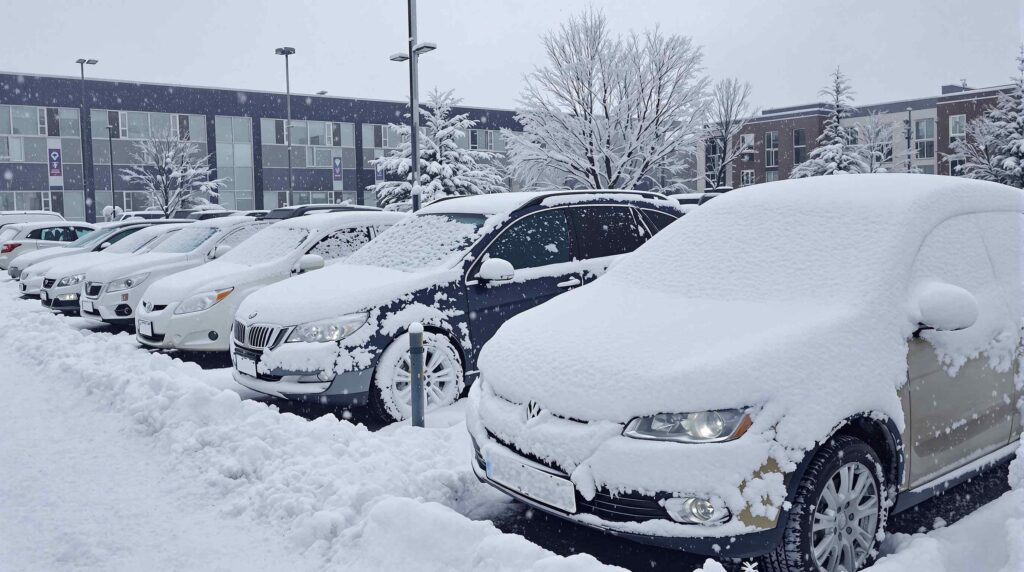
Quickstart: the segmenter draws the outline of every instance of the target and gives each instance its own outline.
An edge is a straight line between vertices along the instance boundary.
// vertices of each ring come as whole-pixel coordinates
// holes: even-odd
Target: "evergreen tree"
[[[468,118],[468,114],[452,115],[452,108],[461,101],[454,97],[452,91],[441,92],[436,89],[429,94],[426,106],[420,109],[426,123],[419,135],[420,179],[421,204],[446,196],[484,194],[508,191],[498,158],[494,152],[467,149],[459,146],[458,141],[466,137],[466,132],[478,123]],[[388,156],[371,161],[374,167],[381,167],[388,179],[367,187],[371,192],[376,193],[378,204],[384,206],[411,202],[412,188],[410,126],[392,126],[402,137],[402,144]]]
[[[851,128],[842,126],[841,120],[856,110],[851,106],[853,91],[847,79],[838,68],[832,73],[832,84],[818,94],[829,98],[831,110],[825,122],[823,131],[816,141],[817,147],[811,151],[808,160],[794,167],[790,178],[799,178],[812,176],[863,173],[869,170],[855,141],[855,136]]]
[[[997,165],[1003,172],[1003,183],[1019,188],[1024,188],[1024,46],[1022,46],[1017,58],[1018,75],[1013,80],[1011,90],[999,95],[996,105],[986,115],[995,133]]]

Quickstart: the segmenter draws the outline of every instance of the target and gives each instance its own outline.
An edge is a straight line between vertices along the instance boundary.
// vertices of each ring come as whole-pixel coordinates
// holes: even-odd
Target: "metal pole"
[[[912,108],[908,106],[907,111],[908,115],[907,122],[907,131],[906,135],[907,147],[907,153],[906,168],[908,174],[912,172],[912,159],[913,155],[912,144],[912,131],[913,127],[912,120]]]
[[[289,206],[293,205],[293,187],[292,156],[291,124],[290,81],[289,54],[285,53],[286,71],[286,98],[287,116],[285,133],[288,153],[288,175],[289,183],[287,197],[287,201]]]
[[[410,140],[411,146],[411,170],[412,180],[411,191],[413,212],[418,211],[420,207],[420,190],[418,142],[419,115],[418,110],[418,55],[414,49],[417,42],[416,19],[416,0],[408,0],[408,15],[409,37],[408,44],[409,56],[411,120]]]
[[[107,128],[108,132],[108,143],[110,175],[110,186],[112,202],[111,207],[112,205],[111,219],[115,221],[116,213],[116,196],[114,192],[114,162],[112,144],[112,135],[114,128],[113,126],[108,124]]]
[[[79,61],[81,74],[80,91],[80,121],[81,141],[83,157],[83,188],[85,199],[93,198],[93,209],[95,209],[95,192],[90,193],[88,182],[90,178],[86,176],[85,170],[90,168],[89,161],[85,159],[87,147],[91,148],[91,141],[86,140],[86,131],[85,124],[87,120],[85,108],[85,80],[84,69],[85,61]],[[86,218],[88,222],[95,222],[95,210],[93,212],[92,220],[89,220],[88,214],[89,210],[87,204],[86,209]]]
[[[424,377],[423,373],[424,367],[423,325],[415,321],[409,328],[410,373],[411,383],[411,424],[416,427],[424,427],[424,414],[425,398]]]

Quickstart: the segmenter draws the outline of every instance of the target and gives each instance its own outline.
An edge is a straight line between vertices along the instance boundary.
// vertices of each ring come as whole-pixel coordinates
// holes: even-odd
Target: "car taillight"
[[[21,246],[21,243],[8,242],[4,244],[0,248],[0,254],[4,254],[9,253]]]

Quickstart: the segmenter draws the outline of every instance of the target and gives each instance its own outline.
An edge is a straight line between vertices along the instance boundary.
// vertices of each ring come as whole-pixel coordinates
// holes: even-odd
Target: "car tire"
[[[391,422],[409,419],[411,412],[408,366],[409,360],[408,336],[403,335],[391,342],[381,355],[374,372],[369,394],[368,402],[371,412],[381,420]],[[462,395],[464,384],[464,370],[460,353],[448,338],[441,334],[427,331],[423,334],[425,354],[424,359],[426,400],[425,407],[426,411],[453,404]]]
[[[767,572],[830,572],[844,569],[843,564],[855,563],[850,572],[870,566],[877,552],[879,531],[883,531],[887,513],[885,471],[878,454],[862,440],[841,434],[830,440],[818,450],[800,481],[790,510],[782,541],[773,551],[761,558],[759,570]],[[852,499],[842,494],[845,489],[857,496]],[[830,512],[837,517],[829,519]]]

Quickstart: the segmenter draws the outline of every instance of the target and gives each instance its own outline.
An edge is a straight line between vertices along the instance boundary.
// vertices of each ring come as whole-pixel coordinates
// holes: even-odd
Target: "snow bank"
[[[128,432],[152,440],[156,450],[171,456],[175,467],[202,486],[224,516],[251,518],[278,529],[293,549],[322,560],[325,566],[356,570],[380,569],[461,570],[485,568],[499,570],[579,570],[603,567],[590,556],[558,557],[516,536],[502,534],[488,522],[473,522],[462,515],[479,518],[497,514],[508,502],[502,495],[475,481],[470,469],[470,448],[463,424],[428,431],[404,426],[378,434],[329,415],[310,422],[256,402],[242,400],[237,393],[212,387],[197,366],[134,348],[126,335],[116,336],[73,330],[61,318],[39,311],[39,305],[19,300],[9,285],[0,295],[0,346],[3,360],[23,364],[39,373],[36,379],[4,379],[8,393],[19,383],[53,383],[53,395],[64,400],[87,399],[124,418]]]

